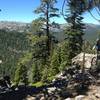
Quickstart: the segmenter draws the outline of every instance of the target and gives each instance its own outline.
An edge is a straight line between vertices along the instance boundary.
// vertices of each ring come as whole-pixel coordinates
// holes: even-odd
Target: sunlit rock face
[[[2,62],[2,60],[0,60],[0,65]]]
[[[84,65],[86,68],[90,68],[91,67],[91,63],[93,58],[97,56],[95,54],[91,54],[85,53],[85,60]],[[83,57],[84,53],[81,53],[79,54],[75,57],[72,59],[72,63],[73,62],[77,63],[81,65],[83,64]]]

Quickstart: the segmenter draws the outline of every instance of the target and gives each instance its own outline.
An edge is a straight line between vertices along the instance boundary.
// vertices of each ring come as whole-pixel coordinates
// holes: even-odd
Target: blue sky
[[[28,22],[32,22],[32,20],[33,20],[38,17],[37,16],[37,15],[32,12],[39,6],[40,2],[40,0],[0,0],[0,7],[2,10],[2,12],[0,12],[0,20],[3,21],[15,21]],[[100,24],[100,23],[93,19],[90,15],[91,14],[86,13],[82,16],[84,16],[84,22],[89,23]],[[52,19],[52,20],[57,22],[60,23],[65,23],[64,19],[62,18],[64,17],[62,17],[58,19],[56,18],[57,19]],[[63,0],[58,0],[59,2],[57,5],[58,8],[61,8]],[[95,11],[95,10],[91,12],[96,15],[98,19],[99,18],[100,19],[99,15],[98,17],[97,15]]]

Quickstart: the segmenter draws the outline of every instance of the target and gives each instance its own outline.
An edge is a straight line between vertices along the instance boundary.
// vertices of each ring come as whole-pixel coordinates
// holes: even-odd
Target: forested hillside
[[[0,76],[5,75],[5,73],[9,75],[14,76],[14,72],[16,68],[16,64],[19,58],[29,49],[28,42],[26,38],[26,33],[21,33],[14,31],[9,32],[9,31],[4,30],[0,30],[0,61],[1,59],[3,63],[0,65]]]
[[[26,39],[27,33],[23,32],[18,32],[18,30],[14,31],[9,30],[11,31],[9,31],[4,29],[1,29],[0,32],[0,60],[4,61],[3,62],[0,66],[1,66],[0,69],[1,70],[0,73],[1,76],[5,73],[9,75],[10,73],[12,77],[14,73],[14,71],[16,68],[16,64],[19,58],[28,50],[29,50],[29,46],[27,38]],[[96,25],[86,24],[86,28],[87,27],[85,31],[86,33],[84,37],[87,38],[85,39],[89,41],[88,42],[92,43],[93,45],[93,43],[96,39],[98,37],[99,31],[99,25]],[[53,37],[54,35],[58,41],[63,41],[65,37],[65,35],[63,31],[65,25],[63,26],[64,25],[60,25],[60,29],[56,28],[58,27],[52,28],[51,27],[51,31],[56,30],[52,33]],[[9,21],[10,25],[12,24]]]

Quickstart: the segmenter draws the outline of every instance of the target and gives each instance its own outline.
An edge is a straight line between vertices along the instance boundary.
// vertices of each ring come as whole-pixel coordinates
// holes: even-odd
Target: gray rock
[[[96,93],[95,96],[96,98],[100,98],[100,94],[98,93]]]
[[[64,100],[73,100],[71,98],[67,98]]]
[[[83,95],[78,95],[80,96],[76,96],[75,99],[76,100],[84,100],[85,96]]]
[[[24,100],[36,100],[36,98],[29,95],[28,95],[26,99]]]
[[[49,88],[48,89],[48,93],[52,93],[53,92],[56,90],[56,87],[51,87]]]
[[[41,97],[40,100],[45,100],[45,97]]]

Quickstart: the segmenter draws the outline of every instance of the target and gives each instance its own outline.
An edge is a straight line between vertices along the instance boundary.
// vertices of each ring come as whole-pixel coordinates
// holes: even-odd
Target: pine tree
[[[76,0],[78,1],[74,3],[77,3],[78,6],[81,11],[84,12],[94,8],[95,7],[97,7],[100,12],[100,0]],[[67,1],[68,3],[72,0],[64,0]]]
[[[61,55],[61,60],[60,69],[61,71],[65,70],[65,68],[69,66],[70,64],[71,66],[71,56],[72,58],[71,53],[72,51],[70,47],[70,42],[68,41],[64,41],[60,44],[61,46],[60,45],[61,49],[61,51],[60,55],[61,53],[60,57]]]
[[[47,65],[49,64],[45,64],[45,65],[42,71],[42,76],[41,81],[45,83],[48,83],[49,72],[50,70],[49,71],[50,67]]]
[[[71,58],[70,53],[71,55],[70,51],[71,53],[70,47],[69,49],[70,45],[69,47],[70,43],[69,42],[65,40],[65,41],[62,42],[58,44],[56,48],[54,50],[53,54],[51,58],[50,74],[52,76],[54,76],[60,72],[66,69],[66,66],[67,68],[70,64],[71,66]]]
[[[40,36],[45,34],[42,33],[44,33],[43,30],[44,19],[40,17],[41,18],[38,18],[32,21],[31,28],[30,32],[33,34]]]
[[[80,5],[83,10],[84,11],[90,10],[91,9],[95,7],[98,7],[98,10],[100,10],[100,0],[80,0],[81,4],[82,5]],[[82,8],[82,7],[83,7],[84,8]]]
[[[54,49],[51,59],[51,65],[50,63],[51,68],[50,66],[50,72],[51,76],[54,76],[60,72],[60,68],[61,60],[61,53],[60,55],[61,51],[61,49],[58,45],[57,48]]]
[[[37,83],[35,82],[41,81],[41,71],[40,73],[41,69],[38,68],[40,67],[37,63],[36,61],[34,64],[32,64],[31,72],[32,70],[31,75],[31,83]]]
[[[83,51],[87,53],[95,53],[95,50],[93,50],[93,46],[90,42],[85,40],[84,44],[82,48]]]
[[[66,32],[67,36],[67,40],[69,44],[68,43],[69,47],[67,48],[71,48],[68,50],[70,50],[69,55],[70,59],[71,59],[76,56],[76,55],[82,51],[83,38],[84,32],[83,33],[84,25],[82,22],[83,18],[82,15],[81,17],[82,11],[80,8],[81,3],[77,0],[69,0],[68,7],[69,5],[69,9],[67,9],[68,13],[66,17],[67,22],[71,25],[70,26]]]
[[[28,37],[31,49],[30,52],[32,53],[32,57],[33,61],[41,61],[45,62],[46,60],[47,54],[48,56],[46,46],[47,37],[45,35],[43,36],[34,35],[30,33],[29,35],[28,33]]]
[[[43,29],[46,30],[46,36],[48,37],[47,42],[48,57],[50,55],[51,45],[51,40],[49,26],[50,28],[50,18],[54,17],[58,17],[57,10],[58,12],[58,9],[54,7],[54,4],[58,2],[55,0],[41,0],[40,8],[39,6],[35,11],[35,13],[40,14],[42,15],[44,20],[44,24],[46,28]]]
[[[35,82],[40,81],[42,76],[41,75],[42,72],[45,65],[47,61],[46,57],[48,56],[46,46],[47,37],[44,35],[45,36],[41,36],[30,34],[29,34],[28,38],[30,42],[29,41],[31,48],[30,52],[32,53],[32,60],[31,58],[32,63],[31,61],[30,73],[32,76],[29,75],[29,77],[31,77],[30,81],[31,79],[31,82]]]
[[[28,83],[27,68],[27,67],[21,63],[20,62],[16,70],[15,75],[15,82],[17,86],[19,83],[24,83],[24,85],[27,85]]]

